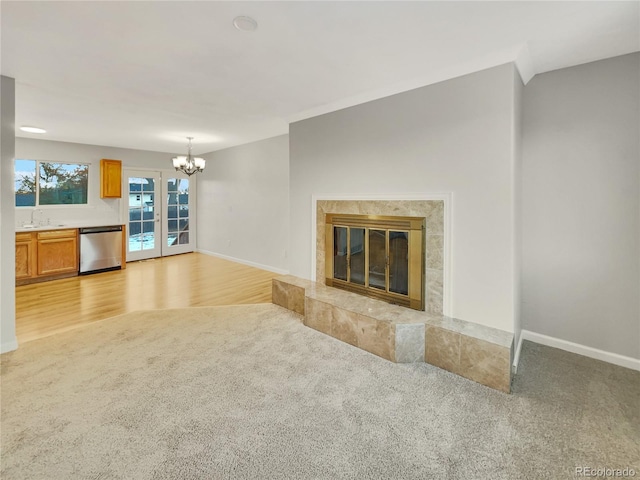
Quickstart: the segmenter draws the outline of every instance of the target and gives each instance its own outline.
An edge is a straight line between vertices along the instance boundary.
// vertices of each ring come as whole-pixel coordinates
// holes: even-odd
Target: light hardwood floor
[[[16,332],[20,344],[94,322],[137,310],[258,303],[271,303],[271,279],[279,274],[197,253],[179,255],[128,263],[127,269],[16,287]]]

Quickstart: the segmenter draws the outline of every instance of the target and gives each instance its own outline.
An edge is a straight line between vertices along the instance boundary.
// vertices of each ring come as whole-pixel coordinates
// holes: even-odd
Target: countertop
[[[67,223],[61,223],[57,224],[53,223],[49,225],[36,226],[30,227],[26,226],[22,226],[16,227],[15,232],[18,233],[36,231],[58,230],[65,229],[74,229],[94,227],[98,227],[116,225],[123,225],[123,223],[114,223],[96,222],[78,223],[71,222]]]

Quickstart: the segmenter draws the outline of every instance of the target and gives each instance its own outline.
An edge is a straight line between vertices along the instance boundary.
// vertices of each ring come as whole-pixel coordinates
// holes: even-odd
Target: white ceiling
[[[534,74],[640,50],[639,2],[394,2],[185,2],[17,2],[1,1],[1,72],[16,79],[16,125],[37,125],[49,130],[44,136],[18,132],[18,136],[177,153],[184,152],[185,136],[195,136],[194,153],[200,154],[288,132],[287,123],[515,60],[527,81]],[[237,15],[250,15],[260,24],[255,32],[236,31],[231,23]]]

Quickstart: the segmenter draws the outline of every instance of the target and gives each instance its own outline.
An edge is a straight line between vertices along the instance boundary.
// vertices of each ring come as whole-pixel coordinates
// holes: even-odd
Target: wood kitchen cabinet
[[[102,159],[100,163],[100,198],[121,198],[122,174],[122,163],[120,160]]]
[[[78,233],[77,229],[67,229],[65,230],[57,230],[37,232],[37,275],[55,275],[74,272],[78,273]]]
[[[16,233],[15,247],[16,257],[15,261],[16,275],[16,280],[30,279],[34,275],[35,269],[35,240],[32,233],[27,232],[25,233]]]
[[[16,281],[17,285],[77,275],[79,264],[78,241],[78,229],[61,229],[33,232],[24,232],[16,233]]]

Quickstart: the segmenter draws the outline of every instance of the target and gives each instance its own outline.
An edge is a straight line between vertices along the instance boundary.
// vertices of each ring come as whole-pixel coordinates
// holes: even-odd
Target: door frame
[[[163,208],[166,208],[166,201],[168,194],[166,187],[166,183],[170,178],[189,179],[189,217],[189,244],[170,247],[168,245],[168,215],[162,214],[161,219],[162,229],[161,233],[162,241],[162,256],[168,256],[196,251],[196,206],[197,184],[196,175],[188,176],[181,172],[166,169],[162,171],[161,179],[163,194]]]
[[[162,192],[162,177],[159,171],[153,169],[131,168],[123,169],[122,182],[122,190],[124,197],[121,202],[122,218],[125,220],[127,235],[131,233],[129,214],[129,177],[136,177],[143,178],[152,176],[157,180],[154,186],[154,198],[153,203],[154,219],[154,248],[149,250],[129,251],[129,236],[124,240],[127,247],[126,257],[127,261],[137,261],[152,258],[156,258],[162,255],[162,249],[160,232],[158,226],[162,224],[162,216],[163,204],[157,201],[163,199]],[[141,191],[141,201],[143,201],[144,190]],[[142,232],[144,232],[144,220],[142,220]]]
[[[196,203],[197,181],[195,175],[189,176],[173,169],[158,169],[138,167],[123,168],[122,183],[122,189],[123,195],[129,195],[128,178],[140,173],[139,177],[144,177],[143,173],[151,173],[159,175],[160,181],[160,188],[155,190],[156,198],[154,202],[155,213],[160,212],[160,221],[155,223],[160,225],[157,238],[160,242],[159,251],[157,256],[141,258],[130,258],[130,252],[128,252],[128,239],[126,240],[127,248],[127,262],[172,255],[191,252],[196,250],[196,227],[197,223],[196,216]],[[170,178],[189,178],[189,244],[184,246],[185,248],[165,246],[168,238],[168,221],[166,204],[168,192],[165,183]],[[122,197],[121,202],[121,217],[128,230],[129,224],[128,197]]]

